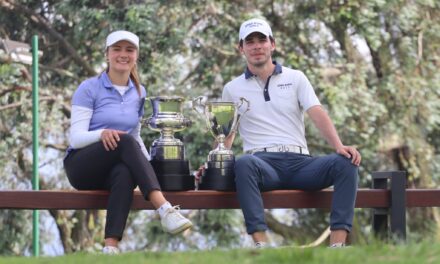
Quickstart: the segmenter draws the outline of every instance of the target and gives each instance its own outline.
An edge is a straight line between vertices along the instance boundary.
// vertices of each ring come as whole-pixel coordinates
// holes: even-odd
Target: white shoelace
[[[176,220],[184,219],[184,217],[179,213],[180,209],[180,205],[176,205],[174,206],[168,210],[167,215],[170,214],[172,214],[175,218],[179,218],[177,219],[173,219]]]

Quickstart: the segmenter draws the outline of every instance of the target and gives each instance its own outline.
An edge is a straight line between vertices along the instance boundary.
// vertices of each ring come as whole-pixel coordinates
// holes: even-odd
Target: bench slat
[[[43,190],[37,191],[0,191],[0,208],[19,209],[105,209],[107,203],[108,195],[108,191],[72,191],[68,190],[62,191]],[[182,209],[240,209],[235,192],[210,191],[193,191],[171,192],[164,192],[165,197],[173,204],[179,204]],[[330,208],[333,190],[329,189],[313,192],[309,192],[293,190],[280,190],[267,192],[263,193],[263,196],[265,208]],[[357,194],[356,207],[360,208],[387,207],[389,203],[389,190],[360,189]],[[153,209],[151,203],[145,201],[139,191],[135,191],[132,209]]]
[[[440,189],[406,189],[406,207],[440,207]]]
[[[107,191],[44,190],[36,191],[22,191],[0,190],[0,208],[5,209],[105,209],[107,203],[108,195]],[[196,191],[164,192],[165,197],[173,204],[179,204],[182,209],[240,209],[235,192],[210,191]],[[263,196],[265,208],[330,208],[333,189],[325,189],[324,190],[313,192],[309,192],[294,190],[281,190],[265,192]],[[406,189],[406,207],[440,207],[440,189]],[[390,203],[390,191],[383,189],[359,189],[357,194],[356,205],[357,208],[375,208],[388,207]],[[132,209],[153,209],[151,203],[144,200],[140,192],[135,191]]]

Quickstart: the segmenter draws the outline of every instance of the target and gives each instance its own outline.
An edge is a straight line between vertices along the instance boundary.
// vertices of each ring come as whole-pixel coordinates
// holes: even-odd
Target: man
[[[265,221],[261,191],[280,189],[318,190],[334,185],[334,192],[330,220],[330,247],[345,247],[347,234],[351,231],[358,178],[357,171],[362,157],[355,147],[343,145],[330,118],[321,105],[307,77],[300,71],[284,67],[272,60],[272,53],[275,49],[275,41],[270,27],[266,21],[259,19],[250,19],[241,25],[239,35],[239,49],[247,61],[247,67],[244,73],[225,85],[221,100],[238,102],[241,96],[250,101],[251,109],[242,117],[239,128],[245,154],[236,161],[235,168],[237,194],[245,219],[247,231],[252,237],[256,247],[264,247],[268,241],[266,234],[267,226]],[[307,148],[303,116],[305,111],[329,144],[334,148],[336,153],[320,157],[311,157]],[[227,140],[227,147],[231,146],[234,135]]]

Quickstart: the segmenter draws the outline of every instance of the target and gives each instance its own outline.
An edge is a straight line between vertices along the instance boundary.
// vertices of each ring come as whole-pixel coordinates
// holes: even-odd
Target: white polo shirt
[[[307,149],[307,145],[305,136],[304,117],[304,112],[314,105],[320,105],[320,102],[315,93],[312,86],[306,76],[301,71],[288,68],[274,62],[275,66],[275,70],[266,83],[264,83],[247,69],[244,73],[225,85],[222,96],[222,101],[228,101],[239,102],[241,96],[250,101],[250,110],[242,116],[239,126],[239,132],[243,142],[243,150],[247,151],[252,149],[268,147],[280,144],[287,144],[296,145]],[[241,115],[244,111],[245,107],[240,107],[239,112]]]

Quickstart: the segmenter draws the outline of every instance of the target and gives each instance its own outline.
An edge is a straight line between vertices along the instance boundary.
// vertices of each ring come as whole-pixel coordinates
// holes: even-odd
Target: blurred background
[[[62,1],[0,0],[0,189],[31,189],[32,161],[32,135],[31,68],[25,58],[16,55],[24,43],[30,45],[33,34],[39,36],[40,62],[40,189],[71,189],[61,164],[67,147],[71,96],[81,81],[102,72],[105,68],[104,47],[105,38],[110,31],[121,29],[129,30],[140,36],[140,61],[138,65],[142,82],[150,95],[179,95],[186,99],[184,115],[193,120],[193,126],[176,135],[184,141],[192,169],[196,169],[205,161],[212,144],[212,137],[205,128],[205,123],[191,108],[191,99],[204,94],[211,100],[219,100],[224,84],[245,70],[245,60],[237,51],[239,25],[245,20],[254,17],[266,19],[272,27],[276,43],[275,59],[285,66],[301,70],[308,76],[321,102],[330,114],[344,143],[357,146],[363,156],[360,172],[360,187],[369,188],[371,184],[371,172],[379,170],[405,170],[408,174],[408,188],[439,188],[440,181],[440,2],[433,0],[376,0],[216,1],[68,0]],[[179,236],[169,236],[162,231],[157,216],[150,211],[132,211],[121,247],[124,251],[143,250],[178,250],[249,247],[251,243],[245,231],[241,210],[195,210],[183,212],[195,222],[194,229]],[[105,211],[41,211],[42,255],[58,255],[80,251],[99,251],[102,242]],[[314,240],[328,227],[328,210],[267,210],[267,217],[275,245],[305,244]],[[17,210],[0,210],[0,255],[30,255],[32,246],[31,211]],[[409,208],[408,228],[409,240],[416,241],[428,238],[440,240],[440,216],[437,208]],[[354,228],[350,238],[352,244],[368,243],[371,238],[371,209],[356,209]],[[310,120],[306,120],[309,148],[314,156],[333,152],[312,126]],[[160,135],[144,126],[141,134],[147,147]],[[239,137],[233,147],[238,157],[242,152]],[[145,118],[151,114],[151,106],[147,101]]]

